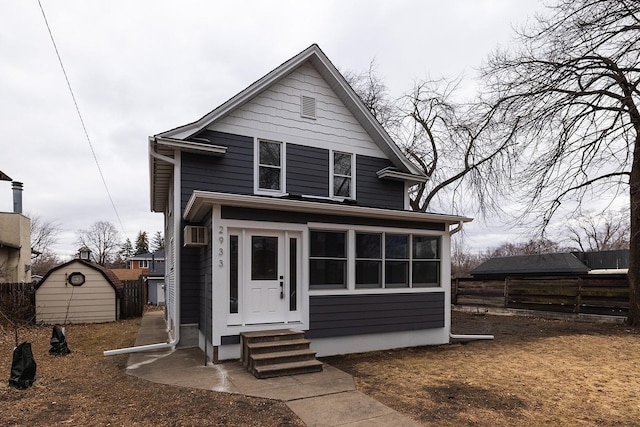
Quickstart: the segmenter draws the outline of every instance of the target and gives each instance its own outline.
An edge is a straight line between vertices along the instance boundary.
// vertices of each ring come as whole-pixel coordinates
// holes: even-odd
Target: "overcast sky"
[[[108,220],[133,241],[140,229],[152,235],[163,227],[162,214],[150,212],[147,137],[194,121],[310,45],[316,42],[340,70],[363,72],[373,58],[393,98],[409,90],[416,78],[465,75],[471,85],[475,69],[493,48],[510,42],[513,26],[519,26],[544,8],[537,0],[249,1],[141,1],[129,0],[81,1],[41,0],[88,133],[122,223],[118,221],[105,190],[55,52],[37,0],[0,0],[0,171],[24,183],[23,211],[62,224],[57,251],[64,259],[76,252],[75,233],[99,220]],[[476,249],[503,242],[504,230],[476,223],[468,227],[468,246]],[[12,211],[11,183],[0,181],[0,211]]]

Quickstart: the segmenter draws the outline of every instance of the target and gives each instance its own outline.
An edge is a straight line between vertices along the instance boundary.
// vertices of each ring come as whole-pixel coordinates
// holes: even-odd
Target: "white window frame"
[[[356,155],[357,154],[339,150],[330,150],[329,167],[329,198],[336,200],[356,200]],[[334,158],[336,153],[350,155],[351,157],[351,176],[343,175],[339,174],[335,174],[334,165]],[[334,177],[347,177],[351,180],[350,193],[350,197],[336,196],[334,193]]]
[[[147,260],[138,260],[138,264],[139,268],[149,268],[149,261]]]
[[[286,195],[286,146],[285,142],[281,141],[272,140],[264,138],[254,138],[254,194],[263,195],[281,196]],[[280,153],[280,189],[278,190],[264,189],[259,187],[259,174],[261,165],[260,162],[260,142],[279,143],[281,148]]]

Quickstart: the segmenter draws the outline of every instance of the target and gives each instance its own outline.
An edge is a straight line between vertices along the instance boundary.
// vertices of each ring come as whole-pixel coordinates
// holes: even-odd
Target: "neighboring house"
[[[30,229],[31,225],[30,219],[22,214],[22,183],[14,181],[12,183],[14,212],[0,212],[0,283],[4,283],[31,282],[31,233]],[[0,181],[11,181],[9,177],[0,171]]]
[[[533,277],[556,276],[573,276],[591,273],[608,273],[616,274],[625,273],[629,263],[629,250],[613,250],[609,251],[557,253],[511,256],[491,258],[474,269],[470,271],[470,275],[479,279],[503,279],[507,277]]]
[[[506,277],[541,276],[548,276],[579,275],[588,273],[589,268],[584,264],[572,253],[552,253],[548,254],[524,255],[491,258],[469,272],[475,278],[487,278],[502,279]]]
[[[96,323],[116,321],[119,317],[123,285],[113,272],[93,262],[83,259],[75,259],[50,269],[36,286],[36,321],[42,323],[56,324],[73,323]]]
[[[129,269],[134,269],[137,271],[142,271],[142,275],[145,281],[147,302],[154,305],[159,305],[164,304],[164,282],[165,260],[165,250],[160,250],[155,252],[136,255],[130,257],[126,259],[127,264]]]
[[[165,305],[165,264],[163,260],[162,262],[155,262],[150,266],[147,277],[147,299],[149,304],[156,305]]]
[[[164,250],[160,250],[153,253],[148,253],[136,255],[129,257],[125,260],[127,262],[128,268],[133,269],[143,269],[145,276],[150,269],[157,269],[157,266],[154,266],[154,264],[164,263],[165,257]]]
[[[120,269],[110,269],[116,276],[119,280],[124,281],[128,281],[139,280],[141,276],[144,276],[144,269],[136,269],[122,268]]]
[[[240,357],[239,333],[249,331],[294,328],[305,332],[318,356],[449,342],[450,324],[450,236],[471,218],[410,211],[408,189],[428,178],[406,158],[319,47],[312,45],[197,121],[150,137],[151,210],[165,214],[166,270],[165,280],[168,327],[181,345],[198,345],[219,360]]]

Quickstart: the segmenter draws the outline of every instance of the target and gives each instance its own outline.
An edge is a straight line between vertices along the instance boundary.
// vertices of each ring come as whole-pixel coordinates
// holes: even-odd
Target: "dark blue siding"
[[[356,191],[357,201],[359,205],[366,206],[390,209],[404,209],[404,182],[377,178],[376,172],[386,167],[392,166],[390,160],[358,155],[356,157]]]
[[[253,194],[253,138],[208,131],[204,131],[200,136],[208,138],[214,144],[228,147],[226,154],[219,156],[182,152],[181,174],[182,178],[182,211],[194,190],[199,190],[240,194]]]
[[[181,323],[188,324],[198,324],[200,320],[200,289],[201,285],[200,268],[200,256],[198,248],[187,248],[181,247],[181,254],[180,284],[181,316]]]
[[[288,193],[294,195],[309,195],[327,197],[329,196],[329,150],[291,144],[287,144],[286,149],[287,160],[286,167],[287,178],[286,181],[286,188]]]
[[[440,328],[444,327],[445,316],[444,297],[444,292],[429,293],[387,294],[365,295],[345,295],[311,296],[309,301],[310,317],[310,329],[305,335],[310,338],[347,336],[365,334],[406,331]]]
[[[200,275],[201,279],[200,288],[200,329],[203,334],[210,339],[211,327],[212,317],[211,319],[212,307],[212,256],[211,243],[205,247],[199,249],[200,265]],[[210,214],[202,225],[206,226],[208,231],[208,242],[212,241],[211,231],[213,228]]]
[[[201,323],[211,320],[211,313],[209,309],[211,306],[211,293],[209,292],[207,297],[207,290],[211,290],[212,276],[212,261],[211,246],[201,247],[183,247],[183,236],[180,232],[181,246],[181,267],[180,271],[181,283],[181,322],[187,324],[200,324],[201,329],[208,323]],[[211,242],[211,226],[210,215],[204,223],[197,225],[207,225],[209,232],[209,242]],[[184,225],[180,228],[183,229]]]

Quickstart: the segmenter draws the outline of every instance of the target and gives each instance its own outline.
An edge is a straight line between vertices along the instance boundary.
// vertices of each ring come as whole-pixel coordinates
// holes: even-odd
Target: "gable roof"
[[[474,269],[469,273],[473,276],[497,276],[520,275],[552,275],[575,274],[587,274],[590,269],[571,253],[551,253],[549,254],[527,255],[491,258]]]
[[[224,147],[218,147],[186,140],[248,102],[284,78],[307,62],[311,63],[376,144],[392,163],[397,170],[398,177],[405,179],[412,177],[417,181],[425,181],[426,177],[418,168],[410,162],[340,73],[316,43],[309,47],[279,66],[224,103],[195,122],[172,129],[150,138],[150,144],[167,144],[173,148],[182,148],[186,150],[193,150],[200,146],[208,151],[218,148],[219,154],[224,152]],[[170,173],[166,162],[159,161],[156,156],[150,155],[151,183],[151,207],[153,211],[162,211],[167,193],[163,191],[155,192],[161,187],[168,184]]]
[[[85,266],[93,269],[101,273],[101,274],[116,292],[117,296],[121,298],[123,293],[124,286],[118,277],[110,270],[96,263],[79,259],[74,259],[64,263],[50,269],[35,286],[36,290],[44,283],[53,272],[69,266],[74,263],[79,263]]]

